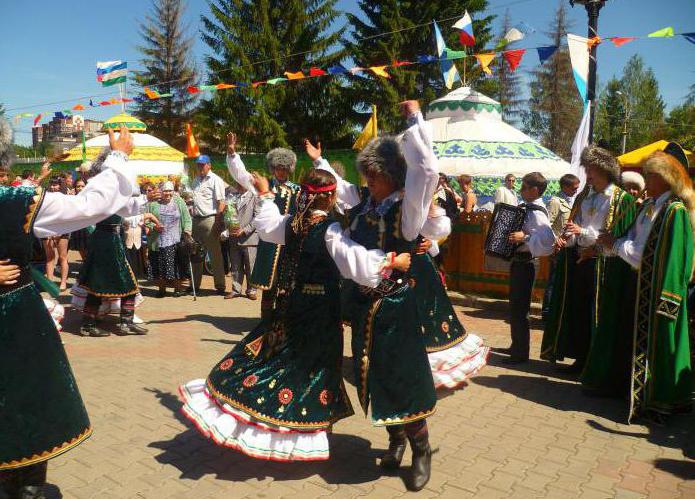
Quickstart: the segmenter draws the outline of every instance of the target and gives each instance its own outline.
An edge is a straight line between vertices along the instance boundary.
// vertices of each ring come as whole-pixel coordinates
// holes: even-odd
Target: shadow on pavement
[[[488,365],[514,371],[522,372],[571,382],[578,382],[578,375],[565,372],[558,371],[556,367],[562,364],[553,364],[544,360],[530,359],[526,363],[511,365],[503,364],[502,360],[508,356],[499,353],[492,350],[488,358]]]
[[[53,484],[47,483],[44,488],[44,494],[46,499],[62,499],[63,496],[58,486]]]
[[[654,461],[655,467],[660,470],[671,474],[683,480],[690,481],[695,480],[695,461],[691,461],[671,459],[660,458],[655,460]]]
[[[254,328],[261,320],[257,318],[241,317],[214,316],[206,314],[193,314],[182,317],[166,319],[146,321],[149,325],[162,324],[187,323],[193,321],[207,323],[225,333],[238,334],[247,332]]]

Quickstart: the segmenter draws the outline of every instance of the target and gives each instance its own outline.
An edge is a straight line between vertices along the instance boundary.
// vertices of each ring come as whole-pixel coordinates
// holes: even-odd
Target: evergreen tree
[[[327,32],[340,13],[334,8],[337,0],[210,0],[210,16],[203,16],[203,40],[213,52],[207,59],[210,83],[224,82],[248,84],[244,87],[218,92],[202,104],[198,122],[203,138],[214,147],[223,149],[226,132],[232,129],[238,133],[241,147],[248,151],[264,151],[279,145],[300,147],[303,137],[317,137],[321,131],[323,144],[337,145],[348,136],[350,129],[341,99],[340,79],[331,77],[283,82],[277,85],[266,84],[253,88],[250,83],[284,77],[284,72],[304,71],[307,76],[311,66],[325,68],[339,62],[343,57],[343,52],[334,48],[342,35],[343,29]]]
[[[622,83],[617,78],[612,78],[606,85],[600,94],[597,102],[596,111],[594,134],[596,141],[602,140],[614,154],[618,155],[622,153],[622,145],[625,115],[625,101]]]
[[[571,25],[567,19],[565,3],[560,1],[554,19],[547,34],[552,45],[560,47],[552,57],[536,70],[532,71],[532,80],[530,87],[529,111],[523,113],[523,122],[525,131],[540,140],[543,145],[568,161],[571,157],[571,146],[582,115],[583,105],[574,81],[568,49],[564,44],[567,32]]]
[[[667,134],[666,139],[677,142],[687,149],[691,150],[695,149],[695,85],[691,85],[689,93],[682,104],[673,108],[666,119]]]
[[[495,73],[498,87],[495,96],[502,106],[502,115],[505,121],[513,125],[516,124],[521,115],[521,109],[526,100],[522,98],[521,83],[521,77],[517,71],[512,71],[507,63],[502,59],[500,59]],[[503,20],[500,34],[498,38],[498,46],[503,39],[505,35],[512,27],[509,10],[507,8]],[[511,43],[504,46],[504,50],[512,50]]]
[[[458,32],[450,27],[466,8],[474,19],[473,26],[476,42],[470,53],[481,51],[486,43],[491,40],[490,25],[493,17],[481,14],[487,6],[487,0],[432,0],[425,2],[405,2],[397,0],[360,0],[358,4],[362,12],[361,16],[348,14],[348,20],[351,28],[350,39],[344,41],[345,47],[356,65],[365,67],[388,64],[396,60],[415,61],[418,55],[436,55],[436,43],[431,20],[436,19],[452,19],[438,23],[448,47],[453,50],[463,50],[458,40]],[[409,98],[419,98],[424,104],[447,93],[439,63],[416,65],[412,69],[407,66],[390,70],[391,78],[387,79],[366,73],[354,78],[350,90],[351,100],[358,108],[368,109],[371,104],[376,104],[378,109],[379,128],[388,131],[398,131],[402,125],[397,103]],[[483,77],[479,67],[468,59],[455,61],[462,78],[466,67],[466,79],[469,84],[484,93],[492,93],[494,82]]]
[[[1,102],[0,105],[0,117],[4,117],[5,113],[5,109],[3,104]]]
[[[173,93],[172,97],[140,102],[135,114],[148,124],[150,133],[177,147],[184,145],[185,123],[189,118],[191,109],[195,101],[195,97],[187,92],[187,87],[194,84],[196,79],[195,69],[190,56],[193,39],[186,34],[187,30],[182,21],[185,6],[182,0],[152,0],[151,11],[140,26],[143,44],[137,48],[143,57],[140,62],[144,69],[136,73],[136,81],[141,87],[150,86],[161,94]]]

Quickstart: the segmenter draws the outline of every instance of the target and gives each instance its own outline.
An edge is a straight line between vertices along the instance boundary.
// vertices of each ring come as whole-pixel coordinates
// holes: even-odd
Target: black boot
[[[148,329],[134,323],[132,318],[128,319],[122,318],[116,329],[115,334],[120,336],[133,335],[144,335],[148,333]]]
[[[431,470],[431,458],[432,452],[429,444],[427,432],[423,432],[413,437],[407,436],[413,452],[411,470],[411,476],[410,483],[407,484],[409,490],[414,491],[419,491],[427,484],[430,478]]]
[[[389,434],[389,445],[388,449],[381,458],[380,465],[383,469],[390,470],[394,470],[400,467],[401,462],[406,448],[406,434],[403,426],[399,425],[400,426],[388,426],[387,430]]]
[[[109,332],[98,328],[96,320],[92,318],[85,318],[83,322],[80,331],[81,336],[102,337],[110,336]]]
[[[19,477],[19,486],[16,497],[18,499],[46,499],[44,488],[46,482],[47,470],[47,463],[43,462],[38,464],[29,466],[21,470]]]

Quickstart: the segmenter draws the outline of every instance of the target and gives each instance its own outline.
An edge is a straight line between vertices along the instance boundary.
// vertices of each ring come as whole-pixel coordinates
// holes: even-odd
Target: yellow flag
[[[482,68],[484,72],[491,76],[492,72],[489,66],[490,64],[497,55],[494,53],[484,53],[482,54],[475,54],[475,56]]]
[[[359,137],[357,139],[353,146],[353,149],[362,150],[372,139],[376,138],[378,134],[377,129],[377,114],[376,107],[374,104],[372,107],[372,114],[370,118]]]

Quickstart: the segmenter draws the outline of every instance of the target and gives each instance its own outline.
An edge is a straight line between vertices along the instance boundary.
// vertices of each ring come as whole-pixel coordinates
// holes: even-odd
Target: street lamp
[[[622,143],[622,154],[625,154],[626,148],[626,141],[628,132],[629,108],[630,103],[628,98],[623,92],[618,90],[616,94],[621,96],[623,102],[624,118],[623,122]]]
[[[596,60],[597,44],[593,44],[590,49],[589,72],[587,86],[587,99],[591,102],[591,106],[589,118],[589,143],[593,143],[593,129],[595,110],[596,71],[597,67]],[[607,0],[568,0],[573,8],[575,4],[584,5],[588,15],[588,38],[593,38],[597,36],[597,32],[599,13]]]

